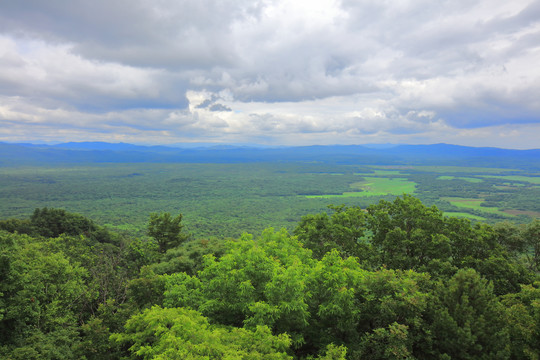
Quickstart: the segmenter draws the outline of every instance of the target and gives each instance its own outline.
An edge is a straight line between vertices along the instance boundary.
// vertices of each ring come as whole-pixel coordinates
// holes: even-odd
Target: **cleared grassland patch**
[[[376,177],[372,177],[364,176],[364,181],[359,182],[351,184],[351,188],[358,189],[363,191],[381,194],[400,195],[404,193],[408,193],[411,194],[415,192],[416,183],[405,178],[394,178]]]
[[[436,179],[441,180],[450,180],[457,179],[462,180],[473,183],[480,183],[484,181],[484,180],[478,178],[472,177],[465,177],[447,176],[440,176]]]
[[[382,196],[385,195],[401,195],[404,193],[413,194],[415,190],[416,183],[415,183],[404,178],[395,178],[373,177],[363,176],[364,181],[354,183],[350,185],[351,188],[359,191],[344,192],[343,194],[313,195],[307,195],[308,198],[332,198],[355,197]]]
[[[487,219],[486,218],[479,216],[471,214],[464,212],[444,212],[444,215],[451,217],[462,217],[474,220],[484,221]]]
[[[540,185],[540,177],[521,176],[519,175],[511,175],[507,176],[503,175],[484,175],[481,177],[490,178],[494,178],[506,180],[511,182],[512,181],[527,182],[533,184]]]
[[[453,205],[459,207],[472,209],[488,213],[511,217],[514,216],[502,211],[495,207],[484,207],[480,205],[484,202],[484,199],[463,198],[455,197],[443,197],[442,200],[448,201]]]
[[[533,218],[537,218],[540,219],[540,212],[532,211],[514,210],[505,210],[504,212],[509,214],[512,215],[524,215],[529,216]]]

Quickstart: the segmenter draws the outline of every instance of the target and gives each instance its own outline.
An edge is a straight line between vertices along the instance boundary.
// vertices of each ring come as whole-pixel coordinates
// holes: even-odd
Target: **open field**
[[[481,205],[486,201],[483,199],[457,198],[445,197],[441,199],[448,201],[453,205],[460,207],[472,209],[483,212],[505,216],[511,217],[513,215],[505,213],[496,207],[487,207]]]
[[[480,221],[484,221],[487,219],[485,218],[480,216],[474,215],[464,212],[444,212],[445,215],[451,217],[462,217],[467,218],[473,220]]]
[[[351,188],[355,189],[359,189],[365,192],[371,193],[374,195],[402,195],[403,193],[414,194],[416,185],[413,181],[410,181],[405,178],[392,178],[372,177],[364,176],[364,181],[359,182],[351,184]]]
[[[515,181],[520,182],[524,182],[533,184],[540,185],[540,176],[517,176],[507,175],[509,176],[501,175],[484,175],[481,177],[489,178],[493,178],[500,179],[504,180],[508,182],[513,182]]]
[[[531,217],[540,219],[540,212],[534,211],[530,211],[512,210],[505,210],[504,212],[511,215],[523,215]]]
[[[405,178],[392,178],[363,176],[364,180],[350,184],[351,188],[358,191],[347,191],[340,194],[308,195],[307,198],[329,198],[364,197],[374,196],[393,195],[399,196],[405,193],[414,195],[416,183],[409,181]]]

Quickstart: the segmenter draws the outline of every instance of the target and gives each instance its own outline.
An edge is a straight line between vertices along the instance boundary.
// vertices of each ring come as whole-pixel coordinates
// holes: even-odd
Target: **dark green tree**
[[[362,260],[371,258],[371,252],[369,244],[364,240],[364,233],[366,229],[366,218],[365,213],[360,207],[346,207],[342,205],[340,206],[328,206],[335,212],[330,216],[326,213],[307,215],[303,217],[294,231],[294,233],[303,244],[308,248],[312,250],[315,258],[320,259],[332,249],[337,249],[343,257],[351,256],[355,256]]]
[[[40,209],[36,208],[29,219],[21,220],[17,219],[0,220],[0,228],[12,233],[16,232],[36,237],[39,236],[50,238],[58,237],[63,234],[71,236],[83,235],[95,241],[103,243],[113,243],[118,244],[121,240],[105,229],[97,225],[91,220],[79,214],[67,212],[65,209],[45,208]]]
[[[156,241],[159,246],[159,251],[163,253],[172,248],[176,247],[189,238],[189,235],[182,232],[183,224],[181,224],[182,218],[182,213],[173,218],[170,213],[166,212],[164,213],[154,213],[150,214],[150,218],[147,229],[148,231],[148,235],[152,237]]]
[[[524,232],[524,237],[527,245],[530,249],[529,262],[531,269],[537,272],[540,272],[540,220],[536,218],[536,220],[529,224],[527,226]]]
[[[505,221],[497,223],[493,226],[497,242],[508,252],[508,254],[514,257],[518,257],[525,252],[527,247],[527,243],[522,231],[519,227],[513,224],[508,221]]]
[[[192,276],[202,269],[204,256],[211,254],[218,258],[223,255],[226,241],[222,239],[212,238],[210,239],[192,239],[183,243],[179,246],[170,250],[160,258],[160,261],[151,265],[152,270],[157,274],[171,274],[180,272],[184,272]]]
[[[447,263],[450,259],[451,242],[446,233],[445,218],[442,212],[434,206],[427,207],[418,199],[409,195],[403,195],[402,197],[398,197],[392,202],[382,200],[377,204],[368,207],[368,227],[372,233],[372,244],[379,252],[381,264],[394,269],[413,269],[419,271],[426,271],[432,269],[436,266],[440,268],[442,263]]]
[[[505,306],[510,333],[510,337],[511,359],[540,359],[540,280],[531,285],[524,285],[519,293],[509,294],[502,297],[502,302]]]
[[[363,343],[362,360],[396,360],[415,359],[410,350],[412,341],[410,340],[408,335],[407,326],[398,323],[394,323],[385,328],[381,328],[375,329],[371,334],[364,336]]]
[[[463,359],[479,360],[498,359],[508,359],[510,354],[509,341],[509,332],[505,318],[505,310],[493,292],[493,286],[473,269],[461,269],[448,282],[441,282],[435,292],[435,302],[430,308],[432,312],[433,322],[430,330],[433,335],[434,349],[440,358]]]

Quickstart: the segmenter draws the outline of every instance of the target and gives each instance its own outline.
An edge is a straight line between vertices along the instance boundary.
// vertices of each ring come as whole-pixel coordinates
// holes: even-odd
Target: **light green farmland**
[[[332,198],[355,197],[380,196],[383,195],[401,195],[404,193],[413,194],[415,190],[415,183],[404,178],[388,178],[363,176],[364,181],[357,182],[350,185],[352,189],[359,190],[359,191],[344,192],[343,194],[315,195],[308,195],[307,198]]]
[[[467,218],[473,220],[483,221],[487,220],[483,217],[467,213],[463,212],[444,212],[444,215],[451,217],[462,217]]]
[[[504,180],[508,180],[510,182],[515,181],[524,182],[528,182],[528,183],[540,185],[540,177],[520,176],[516,175],[514,176],[494,175],[484,175],[481,177],[490,178],[495,178]]]
[[[480,205],[485,201],[482,199],[465,198],[451,197],[445,197],[441,199],[448,201],[453,205],[460,207],[472,209],[484,212],[489,213],[500,215],[508,217],[512,217],[512,215],[506,213],[499,210],[499,208],[493,207],[484,207]]]

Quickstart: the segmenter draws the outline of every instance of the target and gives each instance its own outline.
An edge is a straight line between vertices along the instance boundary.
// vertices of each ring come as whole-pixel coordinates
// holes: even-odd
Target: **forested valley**
[[[148,213],[145,235],[135,236],[106,228],[81,215],[56,208],[38,208],[28,218],[6,218],[0,222],[0,359],[401,359],[539,359],[540,353],[540,220],[520,225],[505,221],[488,224],[446,215],[435,206],[428,206],[409,194],[365,206],[330,206],[327,211],[304,215],[292,230],[268,228],[261,233],[229,238],[192,236],[185,226],[182,214],[163,212]]]

